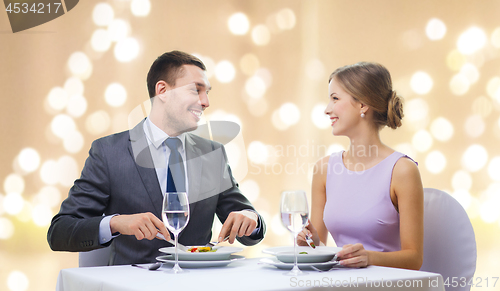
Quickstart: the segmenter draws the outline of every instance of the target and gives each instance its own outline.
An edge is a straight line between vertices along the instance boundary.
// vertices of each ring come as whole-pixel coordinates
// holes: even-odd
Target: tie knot
[[[179,138],[170,138],[170,137],[165,140],[165,144],[168,146],[171,151],[178,151],[178,148],[182,143]]]

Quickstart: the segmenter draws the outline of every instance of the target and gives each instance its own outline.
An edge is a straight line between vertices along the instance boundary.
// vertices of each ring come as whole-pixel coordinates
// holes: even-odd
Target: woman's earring
[[[361,115],[361,118],[363,118],[365,117],[365,113],[361,113],[360,117]]]

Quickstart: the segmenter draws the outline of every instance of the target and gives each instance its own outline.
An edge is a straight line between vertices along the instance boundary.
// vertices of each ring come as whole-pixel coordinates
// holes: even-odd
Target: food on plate
[[[308,254],[308,253],[304,251],[305,252],[299,252],[299,254]]]
[[[192,248],[188,248],[187,252],[194,253],[210,252],[214,252],[217,250],[210,247],[190,247]]]

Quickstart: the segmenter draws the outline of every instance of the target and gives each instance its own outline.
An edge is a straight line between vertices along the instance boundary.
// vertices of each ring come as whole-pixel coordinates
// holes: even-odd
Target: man
[[[159,248],[172,245],[159,237],[169,240],[171,236],[160,219],[162,206],[163,193],[174,191],[187,192],[190,203],[190,221],[179,237],[179,243],[186,245],[203,245],[209,242],[212,235],[211,230],[215,213],[223,224],[219,237],[219,241],[228,236],[231,244],[236,239],[245,245],[254,245],[262,240],[265,232],[265,223],[239,189],[231,173],[223,145],[200,137],[188,132],[197,128],[197,123],[204,110],[209,107],[208,92],[212,89],[205,73],[205,66],[198,58],[180,51],[172,51],[157,58],[151,67],[147,77],[148,90],[152,103],[150,115],[131,130],[102,138],[93,142],[80,179],[76,180],[59,212],[53,219],[48,232],[48,241],[52,250],[81,252],[111,246],[110,265],[154,262],[159,253]]]

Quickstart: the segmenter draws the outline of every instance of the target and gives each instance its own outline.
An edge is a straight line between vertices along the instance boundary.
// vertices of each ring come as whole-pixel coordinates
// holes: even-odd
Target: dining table
[[[441,274],[404,269],[374,266],[369,266],[365,268],[335,268],[323,270],[304,270],[301,276],[288,276],[286,270],[280,269],[273,265],[264,263],[266,258],[245,258],[233,262],[225,266],[217,267],[193,268],[184,268],[185,272],[179,273],[168,273],[173,265],[164,265],[157,270],[149,270],[145,268],[138,268],[131,265],[124,265],[74,268],[62,269],[58,275],[56,289],[58,291],[98,291],[131,291],[154,290],[253,290],[325,290],[341,288],[345,290],[379,290],[392,289],[445,291]],[[145,263],[142,267],[149,267]]]

